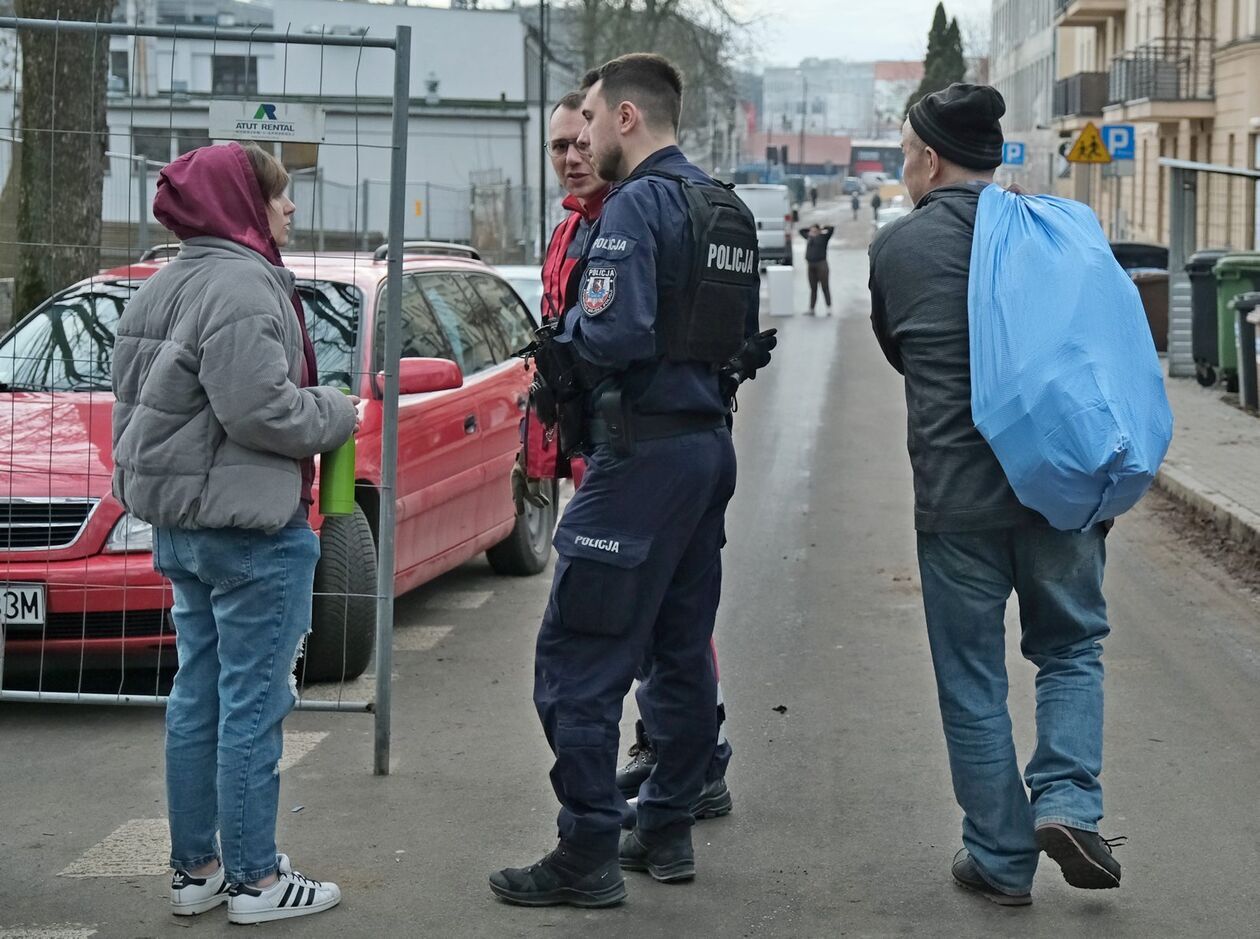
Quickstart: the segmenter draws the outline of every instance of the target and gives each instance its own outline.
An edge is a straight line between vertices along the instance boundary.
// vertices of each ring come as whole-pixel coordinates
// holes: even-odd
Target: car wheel
[[[549,491],[550,505],[538,508],[527,501],[524,505],[524,513],[517,516],[512,533],[503,541],[486,552],[487,559],[495,573],[511,576],[526,576],[535,575],[545,570],[551,551],[551,542],[558,516],[558,481],[551,479]]]
[[[366,513],[357,505],[352,515],[325,517],[321,533],[321,556],[315,571],[312,628],[297,673],[300,681],[319,682],[355,679],[361,675],[370,661],[375,641],[376,548]]]

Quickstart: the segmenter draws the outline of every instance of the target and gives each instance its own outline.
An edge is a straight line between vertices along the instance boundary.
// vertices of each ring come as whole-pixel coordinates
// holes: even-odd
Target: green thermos
[[[344,443],[334,450],[321,455],[320,462],[319,497],[320,513],[325,516],[351,516],[355,509],[355,480],[356,438],[353,432]],[[347,395],[350,390],[342,388]]]

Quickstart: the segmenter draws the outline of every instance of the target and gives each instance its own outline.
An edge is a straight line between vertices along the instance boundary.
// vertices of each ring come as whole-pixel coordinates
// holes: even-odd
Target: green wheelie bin
[[[1217,284],[1217,301],[1219,368],[1221,378],[1230,392],[1237,392],[1239,387],[1236,339],[1237,315],[1232,303],[1238,295],[1252,291],[1260,290],[1260,252],[1240,252],[1224,255],[1214,266],[1213,271]]]

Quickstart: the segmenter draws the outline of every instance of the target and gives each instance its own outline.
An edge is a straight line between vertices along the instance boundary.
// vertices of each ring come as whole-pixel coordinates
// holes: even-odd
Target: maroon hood
[[[265,201],[246,152],[236,142],[223,145],[202,147],[184,154],[160,171],[153,208],[155,218],[182,241],[193,237],[208,236],[232,241],[255,251],[277,266],[283,265],[279,250],[270,232]]]

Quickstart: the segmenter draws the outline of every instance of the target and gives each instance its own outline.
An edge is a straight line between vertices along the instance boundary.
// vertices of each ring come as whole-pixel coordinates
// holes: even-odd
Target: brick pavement
[[[1157,482],[1158,486],[1170,495],[1209,517],[1236,539],[1260,546],[1260,418],[1238,409],[1235,396],[1199,386],[1193,379],[1167,378],[1166,388],[1174,416],[1174,437]]]

